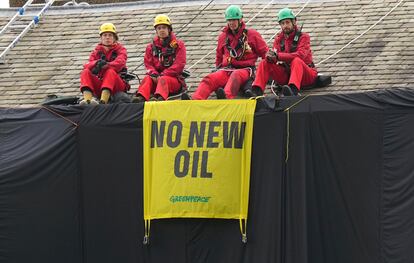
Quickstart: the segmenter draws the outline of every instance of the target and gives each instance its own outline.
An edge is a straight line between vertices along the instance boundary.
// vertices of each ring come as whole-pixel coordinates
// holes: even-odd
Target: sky
[[[0,0],[0,8],[8,8],[9,6],[9,0]]]

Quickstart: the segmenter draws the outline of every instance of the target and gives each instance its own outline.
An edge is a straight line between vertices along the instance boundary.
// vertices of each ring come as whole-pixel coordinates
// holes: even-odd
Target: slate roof
[[[117,27],[121,41],[128,50],[128,68],[141,76],[146,72],[143,65],[143,52],[154,34],[152,24],[153,18],[160,12],[157,8],[161,6],[172,19],[174,30],[181,39],[185,41],[187,49],[187,67],[191,67],[192,75],[187,81],[193,91],[203,76],[209,73],[214,63],[216,42],[219,31],[225,24],[223,15],[228,3],[196,1],[166,3],[146,2],[142,4],[123,4],[73,8],[52,7],[34,30],[27,34],[8,55],[6,64],[0,64],[0,107],[33,106],[42,101],[47,94],[72,95],[79,95],[79,73],[98,40],[98,27],[105,22],[113,22]],[[303,30],[310,33],[315,62],[320,72],[331,74],[334,81],[328,88],[309,91],[315,94],[362,91],[401,87],[414,87],[414,1],[404,1],[381,22],[329,60],[323,60],[343,47],[376,22],[394,7],[401,0],[352,0],[347,1],[293,2],[267,5],[269,2],[240,2],[246,21],[251,20],[247,26],[258,30],[269,44],[273,44],[272,36],[279,30],[276,20],[277,11],[287,5],[299,14],[298,19],[300,23],[304,22]],[[13,13],[2,9],[0,13],[0,26],[5,25]],[[132,81],[132,91],[136,90],[138,82]],[[4,45],[4,39],[0,39],[0,45]],[[200,61],[206,54],[210,54]]]

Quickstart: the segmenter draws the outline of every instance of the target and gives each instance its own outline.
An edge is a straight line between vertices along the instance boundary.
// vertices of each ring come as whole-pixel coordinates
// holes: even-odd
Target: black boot
[[[244,93],[246,97],[250,98],[260,96],[264,95],[263,94],[263,92],[261,88],[257,86],[252,86],[252,88],[250,88],[246,89]]]
[[[132,99],[132,103],[141,103],[146,101],[144,97],[142,95],[138,95]]]
[[[182,93],[181,96],[181,100],[191,100],[191,97],[188,93],[184,92],[186,93]]]
[[[216,95],[217,99],[226,99],[226,95],[224,89],[222,88],[218,88],[215,93],[216,93]]]
[[[157,94],[154,95],[154,96],[156,99],[156,101],[165,101],[165,100],[161,95]]]
[[[256,97],[256,95],[253,91],[253,90],[249,88],[250,89],[246,89],[244,92],[244,95],[249,98]]]
[[[299,94],[299,89],[293,84],[289,84],[289,86],[291,89],[295,97],[296,96]]]
[[[253,86],[252,89],[254,94],[256,94],[256,96],[261,96],[263,95],[263,91],[260,87],[256,86]]]
[[[293,91],[291,89],[288,85],[283,85],[281,88],[281,94],[285,96],[291,96],[293,95]]]
[[[285,96],[297,96],[298,92],[298,90],[295,85],[291,84],[289,85],[283,85],[282,88],[281,93]]]

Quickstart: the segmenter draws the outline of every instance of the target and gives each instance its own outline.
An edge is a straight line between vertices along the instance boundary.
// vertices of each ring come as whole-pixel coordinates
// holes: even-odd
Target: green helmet
[[[280,10],[278,14],[278,22],[281,22],[282,20],[289,19],[296,19],[296,17],[291,9],[287,8],[284,8]]]
[[[225,14],[225,19],[228,20],[236,19],[240,19],[244,16],[243,15],[242,11],[240,7],[236,5],[231,5],[226,9]]]

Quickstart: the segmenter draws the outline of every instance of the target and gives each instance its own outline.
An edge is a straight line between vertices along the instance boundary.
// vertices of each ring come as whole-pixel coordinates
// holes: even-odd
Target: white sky
[[[0,0],[0,8],[8,8],[9,6],[9,0]]]

